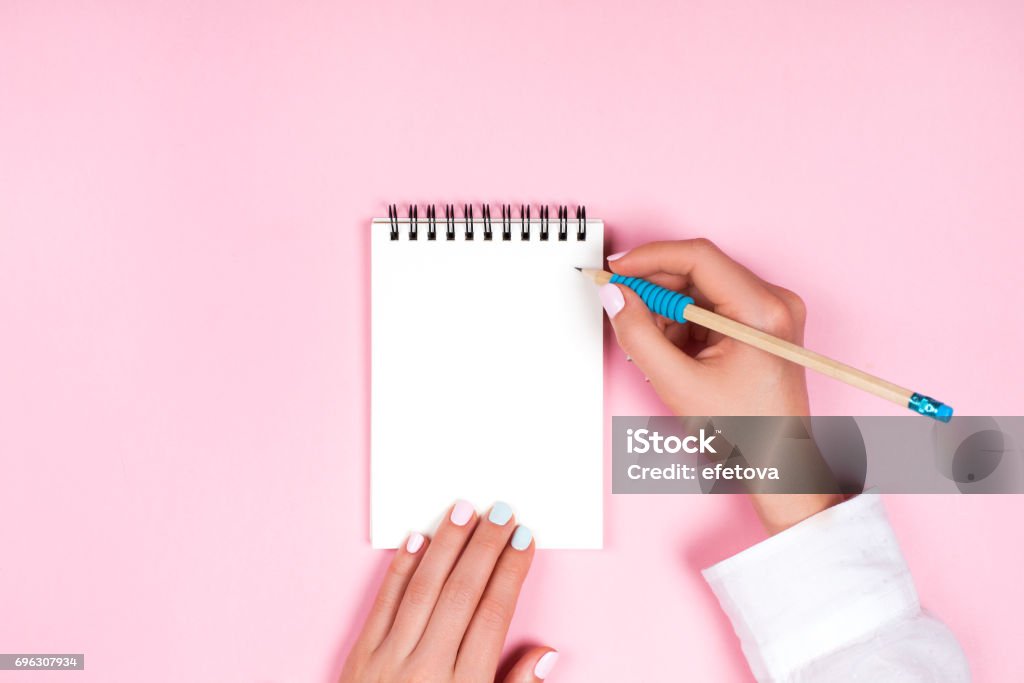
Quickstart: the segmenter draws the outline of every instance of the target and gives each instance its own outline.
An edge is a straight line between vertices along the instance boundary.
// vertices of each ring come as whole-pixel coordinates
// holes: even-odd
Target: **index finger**
[[[737,313],[750,313],[758,311],[772,294],[763,281],[746,268],[733,260],[708,239],[699,238],[688,240],[652,242],[633,249],[614,260],[609,260],[609,266],[614,273],[625,276],[646,277],[661,273],[685,276],[716,308],[725,307]]]

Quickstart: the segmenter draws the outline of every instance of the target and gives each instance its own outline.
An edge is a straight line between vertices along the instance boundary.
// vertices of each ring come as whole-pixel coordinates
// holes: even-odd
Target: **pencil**
[[[610,283],[621,284],[635,291],[653,312],[680,323],[691,322],[843,382],[918,413],[948,423],[954,413],[952,407],[920,393],[913,391],[744,324],[697,306],[690,297],[671,291],[640,278],[625,277],[598,269],[576,268],[598,285]]]

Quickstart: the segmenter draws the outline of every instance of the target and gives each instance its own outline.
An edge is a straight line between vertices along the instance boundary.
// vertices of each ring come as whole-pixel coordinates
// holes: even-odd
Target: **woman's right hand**
[[[621,348],[645,376],[664,403],[678,416],[802,416],[810,414],[804,368],[781,358],[690,323],[680,324],[651,313],[638,295],[626,286],[606,283],[599,292]],[[803,301],[793,292],[759,278],[705,239],[651,243],[608,257],[609,268],[617,274],[644,278],[661,286],[693,297],[697,305],[791,342],[802,345],[806,311]],[[751,500],[765,528],[772,534],[783,530],[842,500],[826,463],[821,459],[806,464],[821,486],[820,492],[782,495],[752,492]]]
[[[681,324],[652,314],[635,292],[623,285],[605,284],[599,292],[620,346],[650,382],[661,399],[676,415],[807,415],[809,411],[804,368],[691,323]],[[609,267],[616,274],[643,278],[662,286],[692,296],[698,305],[791,342],[802,344],[806,311],[802,300],[793,292],[762,280],[705,239],[653,242],[607,258]]]

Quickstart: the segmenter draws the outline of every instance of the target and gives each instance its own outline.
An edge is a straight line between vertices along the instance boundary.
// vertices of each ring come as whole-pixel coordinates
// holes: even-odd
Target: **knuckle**
[[[630,330],[629,326],[613,327],[617,342],[620,348],[628,354],[630,350],[632,334]]]
[[[388,612],[393,611],[398,608],[401,601],[401,596],[399,592],[394,590],[384,590],[379,593],[376,602],[378,609]]]
[[[797,320],[802,320],[806,318],[807,308],[805,301],[796,293],[788,289],[781,288],[780,292]]]
[[[445,599],[448,604],[457,609],[463,609],[471,607],[476,603],[477,597],[477,590],[471,583],[462,579],[453,582],[445,591]]]
[[[423,608],[432,607],[435,601],[433,592],[427,584],[422,581],[418,581],[414,578],[410,583],[406,591],[405,598],[411,606],[418,608]]]
[[[642,332],[636,325],[621,325],[615,329],[616,338],[622,350],[631,355],[636,355],[635,352],[643,347],[639,343]]]
[[[719,251],[718,246],[711,240],[705,237],[699,237],[692,240],[692,244],[697,251],[708,253]]]
[[[805,301],[799,296],[793,293],[793,297],[791,304],[795,317],[801,321],[807,318],[807,306]]]
[[[387,571],[389,578],[397,580],[404,580],[412,574],[414,567],[412,562],[406,561],[410,559],[399,554],[389,566]]]
[[[504,548],[506,541],[503,537],[490,533],[484,533],[476,541],[480,548],[488,553],[493,555],[498,553]]]
[[[765,304],[762,312],[763,326],[767,332],[786,338],[790,336],[795,332],[796,326],[793,314],[789,308],[779,299],[770,299]]]
[[[529,569],[529,562],[514,561],[503,564],[500,568],[500,572],[496,573],[496,579],[502,583],[509,586],[510,590],[519,585],[524,581]]]
[[[457,553],[462,550],[465,543],[468,530],[466,526],[458,527],[446,524],[443,532],[439,532],[431,542],[441,548],[447,553]]]
[[[504,630],[512,617],[512,611],[510,607],[499,599],[485,596],[481,601],[477,609],[477,617],[480,621],[481,625],[489,630],[497,631]]]
[[[431,545],[437,548],[437,555],[445,557],[458,557],[463,551],[466,545],[470,530],[463,527],[452,528],[445,529],[443,533],[438,533],[436,538],[431,540]]]

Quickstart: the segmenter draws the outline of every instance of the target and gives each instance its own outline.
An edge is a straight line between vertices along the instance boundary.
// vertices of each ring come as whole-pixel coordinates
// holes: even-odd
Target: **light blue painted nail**
[[[529,528],[522,526],[518,526],[513,534],[511,541],[511,545],[514,549],[522,551],[528,548],[532,540],[532,533]]]
[[[505,525],[511,518],[513,513],[511,508],[508,504],[499,501],[494,504],[488,516],[489,521],[498,525]]]

